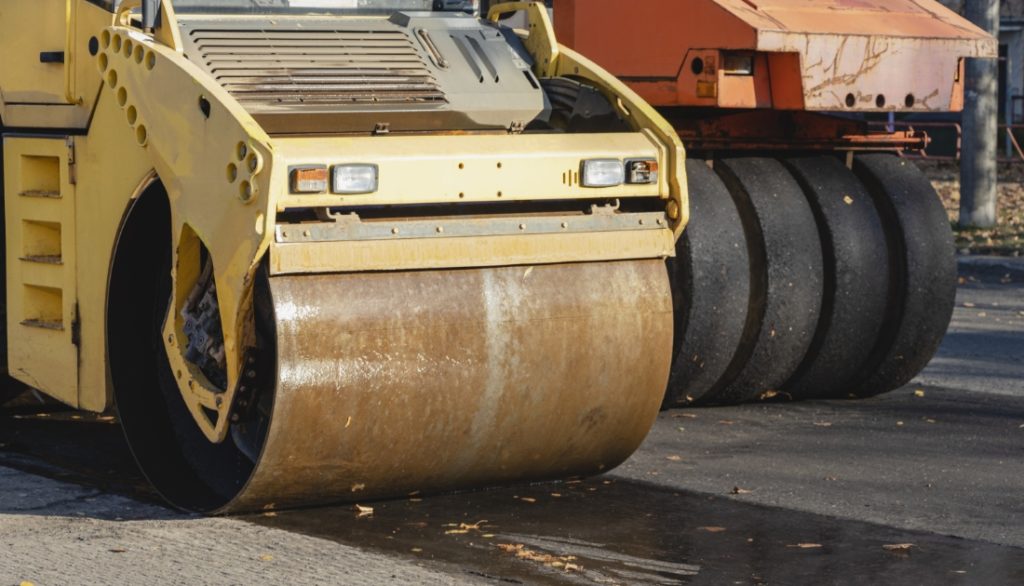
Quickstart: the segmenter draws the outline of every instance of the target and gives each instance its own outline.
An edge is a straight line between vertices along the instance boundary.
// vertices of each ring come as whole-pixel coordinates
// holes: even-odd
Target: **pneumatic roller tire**
[[[709,403],[737,403],[763,397],[770,392],[778,392],[794,373],[808,352],[817,326],[822,300],[822,257],[820,241],[814,216],[800,186],[779,160],[764,158],[724,159],[716,163],[716,170],[734,198],[744,226],[750,259],[750,299],[745,327],[739,348],[722,378],[704,398]]]
[[[872,195],[883,220],[889,251],[890,284],[888,309],[885,324],[861,382],[850,391],[854,396],[867,397],[891,391],[906,384],[923,369],[935,354],[948,328],[954,308],[957,282],[957,270],[953,237],[944,208],[932,185],[915,165],[893,155],[869,154],[855,158],[854,171]]]
[[[744,331],[750,296],[750,280],[749,259],[743,226],[731,195],[717,175],[702,161],[687,160],[686,165],[691,220],[676,246],[677,257],[668,262],[671,281],[675,314],[675,333],[673,361],[664,407],[679,406],[699,401],[722,377],[736,352]]]
[[[794,376],[784,387],[786,394],[799,399],[848,397],[869,358],[885,319],[889,285],[888,252],[882,222],[872,198],[858,178],[835,156],[818,156],[789,159],[786,164],[803,189],[818,222],[824,261],[824,292],[821,316],[810,350]]]

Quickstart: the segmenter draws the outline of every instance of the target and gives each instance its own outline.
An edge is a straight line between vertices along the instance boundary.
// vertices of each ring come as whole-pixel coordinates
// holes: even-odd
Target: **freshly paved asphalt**
[[[777,402],[663,413],[644,446],[626,464],[604,477],[578,482],[551,483],[371,504],[374,514],[359,518],[351,506],[213,520],[183,515],[163,507],[136,472],[113,420],[23,407],[0,414],[0,586],[28,580],[36,584],[183,583],[242,584],[321,583],[926,584],[1024,584],[1024,262],[970,258],[961,266],[961,286],[953,325],[938,356],[916,381],[893,394],[865,401]]]

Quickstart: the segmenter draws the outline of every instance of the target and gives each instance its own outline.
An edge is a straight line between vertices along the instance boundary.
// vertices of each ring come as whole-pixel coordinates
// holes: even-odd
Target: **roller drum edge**
[[[754,399],[779,390],[796,370],[808,351],[818,322],[822,298],[822,261],[820,241],[813,214],[798,184],[778,160],[765,158],[740,158],[717,161],[716,170],[732,194],[744,224],[751,263],[751,290],[750,303],[742,342],[725,375],[705,398],[710,403],[736,403]]]
[[[669,260],[676,320],[673,366],[665,399],[665,407],[681,406],[700,400],[721,378],[736,352],[743,334],[749,302],[749,261],[742,223],[730,194],[716,174],[702,161],[687,160],[687,172],[691,221],[676,247],[677,257]]]
[[[867,397],[890,391],[905,385],[924,368],[937,351],[951,320],[956,295],[957,275],[954,240],[945,211],[929,180],[912,164],[893,155],[871,154],[856,157],[854,170],[873,196],[885,226],[890,253],[890,275],[889,308],[885,326],[861,381],[851,392],[858,396]]]
[[[889,283],[888,250],[880,216],[870,195],[853,172],[834,156],[791,158],[785,163],[803,189],[817,220],[821,238],[824,263],[824,293],[821,318],[808,354],[795,375],[783,388],[793,398],[844,398],[849,396],[853,384],[857,382],[878,339],[886,314]]]

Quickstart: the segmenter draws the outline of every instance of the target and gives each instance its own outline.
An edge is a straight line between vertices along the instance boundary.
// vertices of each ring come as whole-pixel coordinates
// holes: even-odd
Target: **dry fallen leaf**
[[[354,507],[357,513],[357,518],[369,517],[373,516],[374,512],[373,507],[358,505],[357,503]]]
[[[926,392],[922,389],[918,389],[914,391],[914,396],[917,397],[924,397]]]
[[[899,544],[886,544],[882,546],[884,550],[896,553],[906,553],[916,546],[911,543],[901,543]]]
[[[820,544],[816,543],[799,543],[797,544],[793,544],[787,545],[788,548],[809,549],[814,549],[824,547]]]
[[[495,544],[497,548],[507,553],[515,555],[519,559],[540,563],[546,566],[563,570],[567,572],[579,572],[583,570],[583,566],[573,563],[578,559],[574,556],[555,556],[531,550],[527,548],[522,544]]]
[[[850,196],[849,195],[845,195],[843,199],[843,200],[847,205],[851,205],[854,203],[854,199]]]
[[[680,462],[684,459],[680,456],[676,455],[671,455],[666,457],[667,460],[674,462]]]
[[[705,526],[703,527],[698,527],[698,531],[703,531],[711,533],[718,533],[726,531],[726,527],[712,526]]]
[[[273,561],[274,558],[273,555],[267,554],[261,554],[259,557],[260,560],[266,562]]]
[[[747,494],[751,493],[751,490],[741,488],[741,487],[736,486],[732,489],[731,494],[738,495],[743,494]]]
[[[360,491],[365,490],[366,486],[365,483],[355,483],[357,484],[353,484],[351,488],[351,492],[356,492]]]

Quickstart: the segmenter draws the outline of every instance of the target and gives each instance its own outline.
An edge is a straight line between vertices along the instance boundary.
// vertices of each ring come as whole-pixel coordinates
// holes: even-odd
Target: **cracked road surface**
[[[28,581],[38,584],[280,584],[479,583],[578,584],[1024,584],[1024,501],[1019,497],[1024,470],[1024,272],[972,263],[965,267],[953,326],[936,361],[910,386],[875,400],[761,404],[663,413],[644,446],[630,461],[610,474],[594,479],[370,503],[374,512],[362,516],[351,506],[212,519],[183,515],[163,506],[136,472],[113,419],[29,406],[0,413],[0,586]]]

